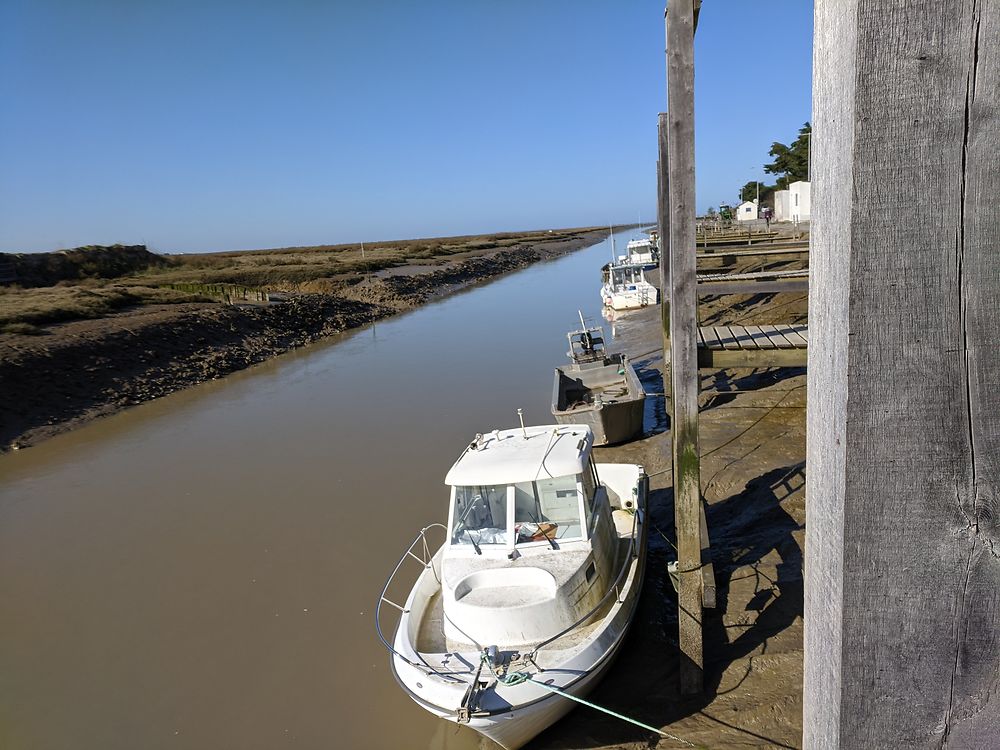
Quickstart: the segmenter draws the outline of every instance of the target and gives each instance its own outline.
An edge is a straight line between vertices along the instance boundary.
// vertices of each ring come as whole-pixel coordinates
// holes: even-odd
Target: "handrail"
[[[471,670],[444,672],[435,669],[421,658],[422,664],[412,661],[402,654],[395,650],[383,634],[381,626],[381,613],[383,603],[389,604],[404,615],[410,611],[385,596],[395,577],[407,560],[411,558],[419,563],[425,570],[430,568],[437,581],[442,582],[433,564],[434,555],[430,550],[427,540],[427,533],[430,529],[440,528],[447,534],[447,527],[440,523],[432,523],[420,529],[417,535],[401,556],[385,583],[381,592],[375,613],[375,626],[379,639],[389,652],[411,666],[428,674],[433,674],[448,680],[459,682],[464,682],[453,675],[460,674],[471,674]],[[414,548],[420,544],[420,555],[414,553]]]

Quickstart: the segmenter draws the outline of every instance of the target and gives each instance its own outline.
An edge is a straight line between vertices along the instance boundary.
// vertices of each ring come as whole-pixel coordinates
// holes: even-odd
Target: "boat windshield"
[[[490,486],[455,486],[453,498],[451,540],[454,545],[471,545],[477,548],[481,545],[507,544],[507,485],[492,485]]]
[[[613,270],[613,283],[620,285],[629,284],[633,284],[638,282],[644,280],[641,268],[629,265],[615,268]]]
[[[517,545],[536,542],[577,540],[582,538],[583,532],[580,515],[580,506],[576,474],[559,477],[514,484],[514,520]]]

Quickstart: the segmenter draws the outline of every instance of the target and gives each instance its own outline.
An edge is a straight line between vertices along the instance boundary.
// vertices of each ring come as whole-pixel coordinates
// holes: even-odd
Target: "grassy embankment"
[[[366,245],[364,259],[359,245],[334,245],[183,255],[159,255],[148,252],[144,246],[92,246],[50,253],[0,255],[0,260],[14,269],[15,282],[0,286],[0,333],[39,334],[43,325],[71,320],[103,317],[125,309],[143,305],[222,301],[226,290],[242,295],[258,292],[281,292],[333,294],[380,270],[413,264],[435,266],[460,257],[537,242],[570,239],[586,230],[558,230],[383,242]]]

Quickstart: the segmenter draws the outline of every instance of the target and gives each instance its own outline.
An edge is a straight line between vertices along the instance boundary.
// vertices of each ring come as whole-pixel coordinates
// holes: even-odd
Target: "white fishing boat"
[[[442,719],[465,724],[510,750],[521,746],[572,709],[576,699],[588,692],[611,665],[635,613],[645,566],[647,478],[641,465],[595,463],[592,458],[593,434],[585,425],[553,425],[524,428],[478,434],[448,473],[445,481],[450,488],[449,525],[433,524],[422,529],[395,568],[380,597],[376,619],[379,636],[391,653],[391,665],[397,681],[416,703]],[[406,562],[415,560],[423,567],[403,600],[390,599]],[[383,633],[384,603],[400,616],[391,644]],[[435,551],[434,533],[445,535],[444,544]]]
[[[602,278],[601,297],[604,305],[616,310],[636,309],[659,302],[659,290],[646,280],[642,264],[620,263],[606,264],[602,269]]]
[[[659,251],[652,238],[630,240],[627,244],[625,255],[618,256],[621,264],[641,265],[645,270],[653,269],[659,265]]]

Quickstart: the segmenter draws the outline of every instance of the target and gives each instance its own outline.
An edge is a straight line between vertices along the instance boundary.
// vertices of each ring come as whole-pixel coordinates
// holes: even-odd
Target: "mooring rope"
[[[507,686],[514,686],[528,682],[535,684],[549,691],[606,714],[666,738],[671,739],[691,747],[696,747],[693,743],[624,715],[585,699],[574,695],[557,687],[538,680],[524,672],[514,672],[501,676],[496,673],[492,662],[484,650],[482,660],[490,670],[497,681]]]

